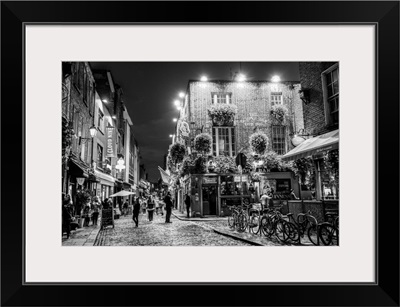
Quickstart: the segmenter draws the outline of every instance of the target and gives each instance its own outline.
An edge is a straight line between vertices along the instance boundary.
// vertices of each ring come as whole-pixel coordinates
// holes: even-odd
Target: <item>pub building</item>
[[[236,205],[240,205],[242,197],[244,203],[259,203],[261,194],[266,193],[269,187],[274,190],[273,199],[274,206],[279,207],[286,205],[289,198],[290,189],[293,188],[296,195],[299,195],[299,185],[297,179],[292,172],[267,172],[259,174],[257,179],[252,179],[250,174],[217,174],[213,173],[201,174],[194,174],[184,179],[177,190],[179,209],[183,214],[186,209],[183,201],[185,193],[189,192],[191,199],[191,216],[227,216],[231,215],[231,206]]]

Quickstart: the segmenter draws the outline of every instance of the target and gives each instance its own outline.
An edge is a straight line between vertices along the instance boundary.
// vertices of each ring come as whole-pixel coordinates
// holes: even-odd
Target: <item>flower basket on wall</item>
[[[194,147],[196,151],[202,154],[207,154],[211,152],[212,140],[212,138],[210,134],[206,133],[201,133],[195,137],[194,143]]]
[[[172,145],[170,152],[172,160],[176,163],[178,163],[182,162],[186,152],[186,147],[182,144],[178,143],[174,143],[176,144]]]
[[[285,122],[285,118],[288,114],[288,110],[286,106],[282,104],[276,104],[272,106],[271,110],[271,114],[278,124],[284,124]]]
[[[268,138],[266,134],[262,132],[256,132],[252,134],[249,139],[250,147],[253,152],[261,155],[265,153],[267,149],[268,143]]]
[[[234,122],[234,118],[237,112],[237,108],[236,105],[228,104],[224,104],[220,103],[222,104],[215,104],[209,107],[208,111],[208,115],[209,115],[214,125],[221,126],[232,126]]]

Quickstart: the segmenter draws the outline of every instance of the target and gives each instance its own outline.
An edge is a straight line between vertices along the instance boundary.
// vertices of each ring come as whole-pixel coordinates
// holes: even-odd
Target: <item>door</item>
[[[217,185],[203,185],[202,188],[203,211],[203,215],[216,215],[217,213]]]

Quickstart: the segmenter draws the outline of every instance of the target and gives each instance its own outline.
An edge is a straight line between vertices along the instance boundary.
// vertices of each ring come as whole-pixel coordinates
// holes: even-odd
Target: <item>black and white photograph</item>
[[[94,62],[62,62],[62,183],[62,246],[290,246],[339,246],[339,62]]]

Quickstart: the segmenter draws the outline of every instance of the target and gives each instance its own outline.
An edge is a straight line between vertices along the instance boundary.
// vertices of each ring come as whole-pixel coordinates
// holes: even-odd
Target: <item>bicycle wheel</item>
[[[288,237],[288,241],[289,240],[293,242],[299,242],[299,232],[297,227],[294,223],[288,222],[285,223],[285,227],[284,229]]]
[[[255,214],[252,214],[249,220],[248,226],[253,234],[257,234],[260,228],[259,220],[260,221],[259,215]]]
[[[283,243],[287,241],[289,237],[287,234],[287,223],[286,221],[281,219],[282,220],[278,220],[275,224],[275,235],[278,239],[279,241],[283,242]]]
[[[239,214],[237,218],[237,230],[240,232],[244,232],[246,230],[247,226],[247,219],[245,215],[243,214]]]
[[[308,229],[307,234],[309,239],[313,245],[319,245],[318,233],[318,229],[316,225],[312,224]]]
[[[265,236],[270,238],[273,235],[274,231],[274,226],[272,221],[271,218],[267,217],[268,216],[263,216],[260,223],[261,225],[261,230],[262,232]]]
[[[337,245],[338,243],[337,235],[337,231],[335,227],[328,223],[323,223],[325,224],[320,225],[319,233],[321,242],[324,244],[322,245]]]

